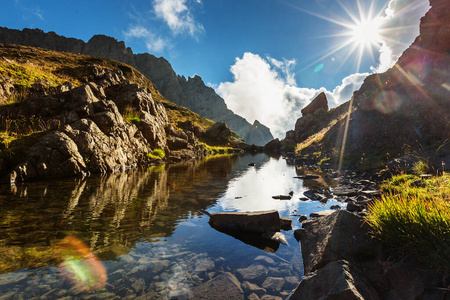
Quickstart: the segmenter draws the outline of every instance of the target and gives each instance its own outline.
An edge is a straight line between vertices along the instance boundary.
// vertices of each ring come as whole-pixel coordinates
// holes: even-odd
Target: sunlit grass
[[[395,176],[391,181],[382,185],[382,198],[373,202],[369,207],[368,223],[371,227],[374,235],[385,242],[389,247],[405,254],[410,253],[416,254],[433,267],[442,268],[446,271],[450,271],[450,175],[444,174],[443,176],[421,181],[418,176],[408,175]]]
[[[55,68],[49,65],[42,65],[42,66],[32,63],[6,62],[0,61],[0,75],[6,76],[12,80],[16,86],[20,86],[24,88],[29,88],[35,83],[44,81],[48,82],[48,86],[56,86],[64,83],[66,80],[54,74]]]
[[[147,156],[152,159],[161,159],[165,158],[165,152],[161,149],[155,149],[151,152],[147,153]]]
[[[234,151],[232,150],[234,149],[230,147],[212,146],[202,142],[200,142],[197,144],[200,148],[201,147],[210,153],[216,154],[220,153],[222,154],[226,153]]]
[[[139,124],[141,121],[140,116],[141,118],[141,112],[138,111],[134,109],[134,108],[130,106],[126,106],[122,115],[123,118],[126,123],[131,124],[139,125]]]
[[[344,113],[340,115],[335,119],[331,120],[328,124],[328,125],[318,132],[309,136],[308,138],[300,143],[298,143],[295,149],[295,151],[297,155],[301,155],[301,151],[306,148],[310,147],[312,145],[316,144],[320,144],[325,136],[332,128],[336,124],[347,116],[347,113]]]

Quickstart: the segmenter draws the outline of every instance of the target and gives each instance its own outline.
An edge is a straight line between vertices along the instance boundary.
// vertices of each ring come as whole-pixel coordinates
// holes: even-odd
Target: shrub
[[[165,152],[163,150],[159,149],[154,149],[153,151],[147,154],[148,157],[152,159],[163,159],[165,156]]]
[[[422,160],[417,161],[419,162],[414,163],[413,168],[413,172],[418,175],[431,173],[433,172],[432,167],[431,167],[429,162]]]

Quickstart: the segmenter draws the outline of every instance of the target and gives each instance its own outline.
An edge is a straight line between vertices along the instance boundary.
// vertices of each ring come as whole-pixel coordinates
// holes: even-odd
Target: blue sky
[[[257,119],[271,128],[275,136],[283,137],[285,131],[292,129],[296,119],[301,115],[299,111],[320,91],[325,91],[332,107],[349,99],[353,90],[358,89],[367,74],[388,69],[403,51],[417,37],[419,20],[429,8],[427,0],[207,0],[197,0],[59,1],[3,0],[0,16],[0,26],[18,29],[36,28],[87,41],[95,34],[104,34],[123,41],[137,53],[148,52],[157,56],[163,56],[169,61],[177,74],[188,76],[199,75],[224,98],[229,108],[252,122]],[[373,25],[376,32],[371,32]]]

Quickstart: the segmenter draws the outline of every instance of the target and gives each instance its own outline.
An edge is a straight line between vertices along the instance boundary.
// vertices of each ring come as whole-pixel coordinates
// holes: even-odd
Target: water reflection
[[[277,209],[281,216],[290,216],[292,212],[298,210],[305,214],[325,208],[322,204],[310,201],[300,203],[299,198],[306,187],[303,181],[295,178],[297,171],[279,158],[256,153],[252,155],[215,157],[174,165],[135,170],[83,179],[68,179],[22,184],[12,188],[0,186],[0,295],[7,298],[13,295],[28,298],[44,295],[48,298],[74,297],[81,298],[90,295],[88,291],[80,291],[71,282],[62,281],[57,267],[61,262],[57,247],[65,237],[72,236],[87,243],[90,252],[104,262],[109,282],[103,287],[103,282],[90,284],[101,289],[94,295],[105,298],[124,297],[168,298],[177,296],[185,297],[191,293],[193,288],[224,272],[238,273],[239,269],[262,263],[255,259],[262,255],[267,256],[278,263],[263,266],[271,277],[290,276],[300,278],[302,270],[299,246],[267,245],[245,239],[248,245],[234,238],[211,228],[204,217],[197,212],[201,209],[212,212],[241,210],[246,211]],[[290,201],[275,200],[270,197],[277,194],[285,194],[294,190],[294,198]],[[278,296],[288,293],[292,286],[287,284]],[[291,236],[286,234],[291,245],[297,245]],[[277,253],[264,252],[270,248]],[[294,228],[301,226],[294,222]]]
[[[238,157],[222,157],[199,161],[193,161],[177,165],[135,170],[83,179],[69,179],[56,181],[22,184],[10,190],[3,185],[0,197],[0,252],[7,255],[1,255],[0,271],[11,271],[25,267],[32,268],[55,262],[55,245],[65,236],[72,235],[88,242],[90,247],[103,259],[110,259],[127,252],[139,240],[143,238],[167,237],[173,234],[179,220],[197,215],[197,209],[203,209],[212,204],[226,188],[226,184],[230,176],[234,171],[233,166]],[[16,253],[33,252],[23,255]],[[30,255],[35,258],[27,260]],[[220,164],[215,163],[220,159]]]
[[[228,235],[236,239],[241,241],[246,244],[271,253],[276,253],[280,245],[280,242],[265,238],[261,238],[261,233],[245,232],[244,231],[228,230],[211,226],[213,228],[218,231]]]

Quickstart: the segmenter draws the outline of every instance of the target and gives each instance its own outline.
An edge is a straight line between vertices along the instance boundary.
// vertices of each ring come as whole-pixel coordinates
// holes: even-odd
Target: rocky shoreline
[[[311,214],[309,220],[305,217],[301,218],[302,228],[294,232],[296,239],[300,241],[304,268],[304,277],[288,299],[422,299],[448,299],[448,280],[441,273],[428,267],[416,257],[411,254],[404,256],[389,251],[382,242],[372,237],[370,233],[370,228],[365,219],[368,204],[380,195],[374,187],[375,182],[364,179],[357,179],[356,174],[350,172],[350,176],[344,176],[333,192],[337,200],[347,202],[347,210],[327,211]]]

